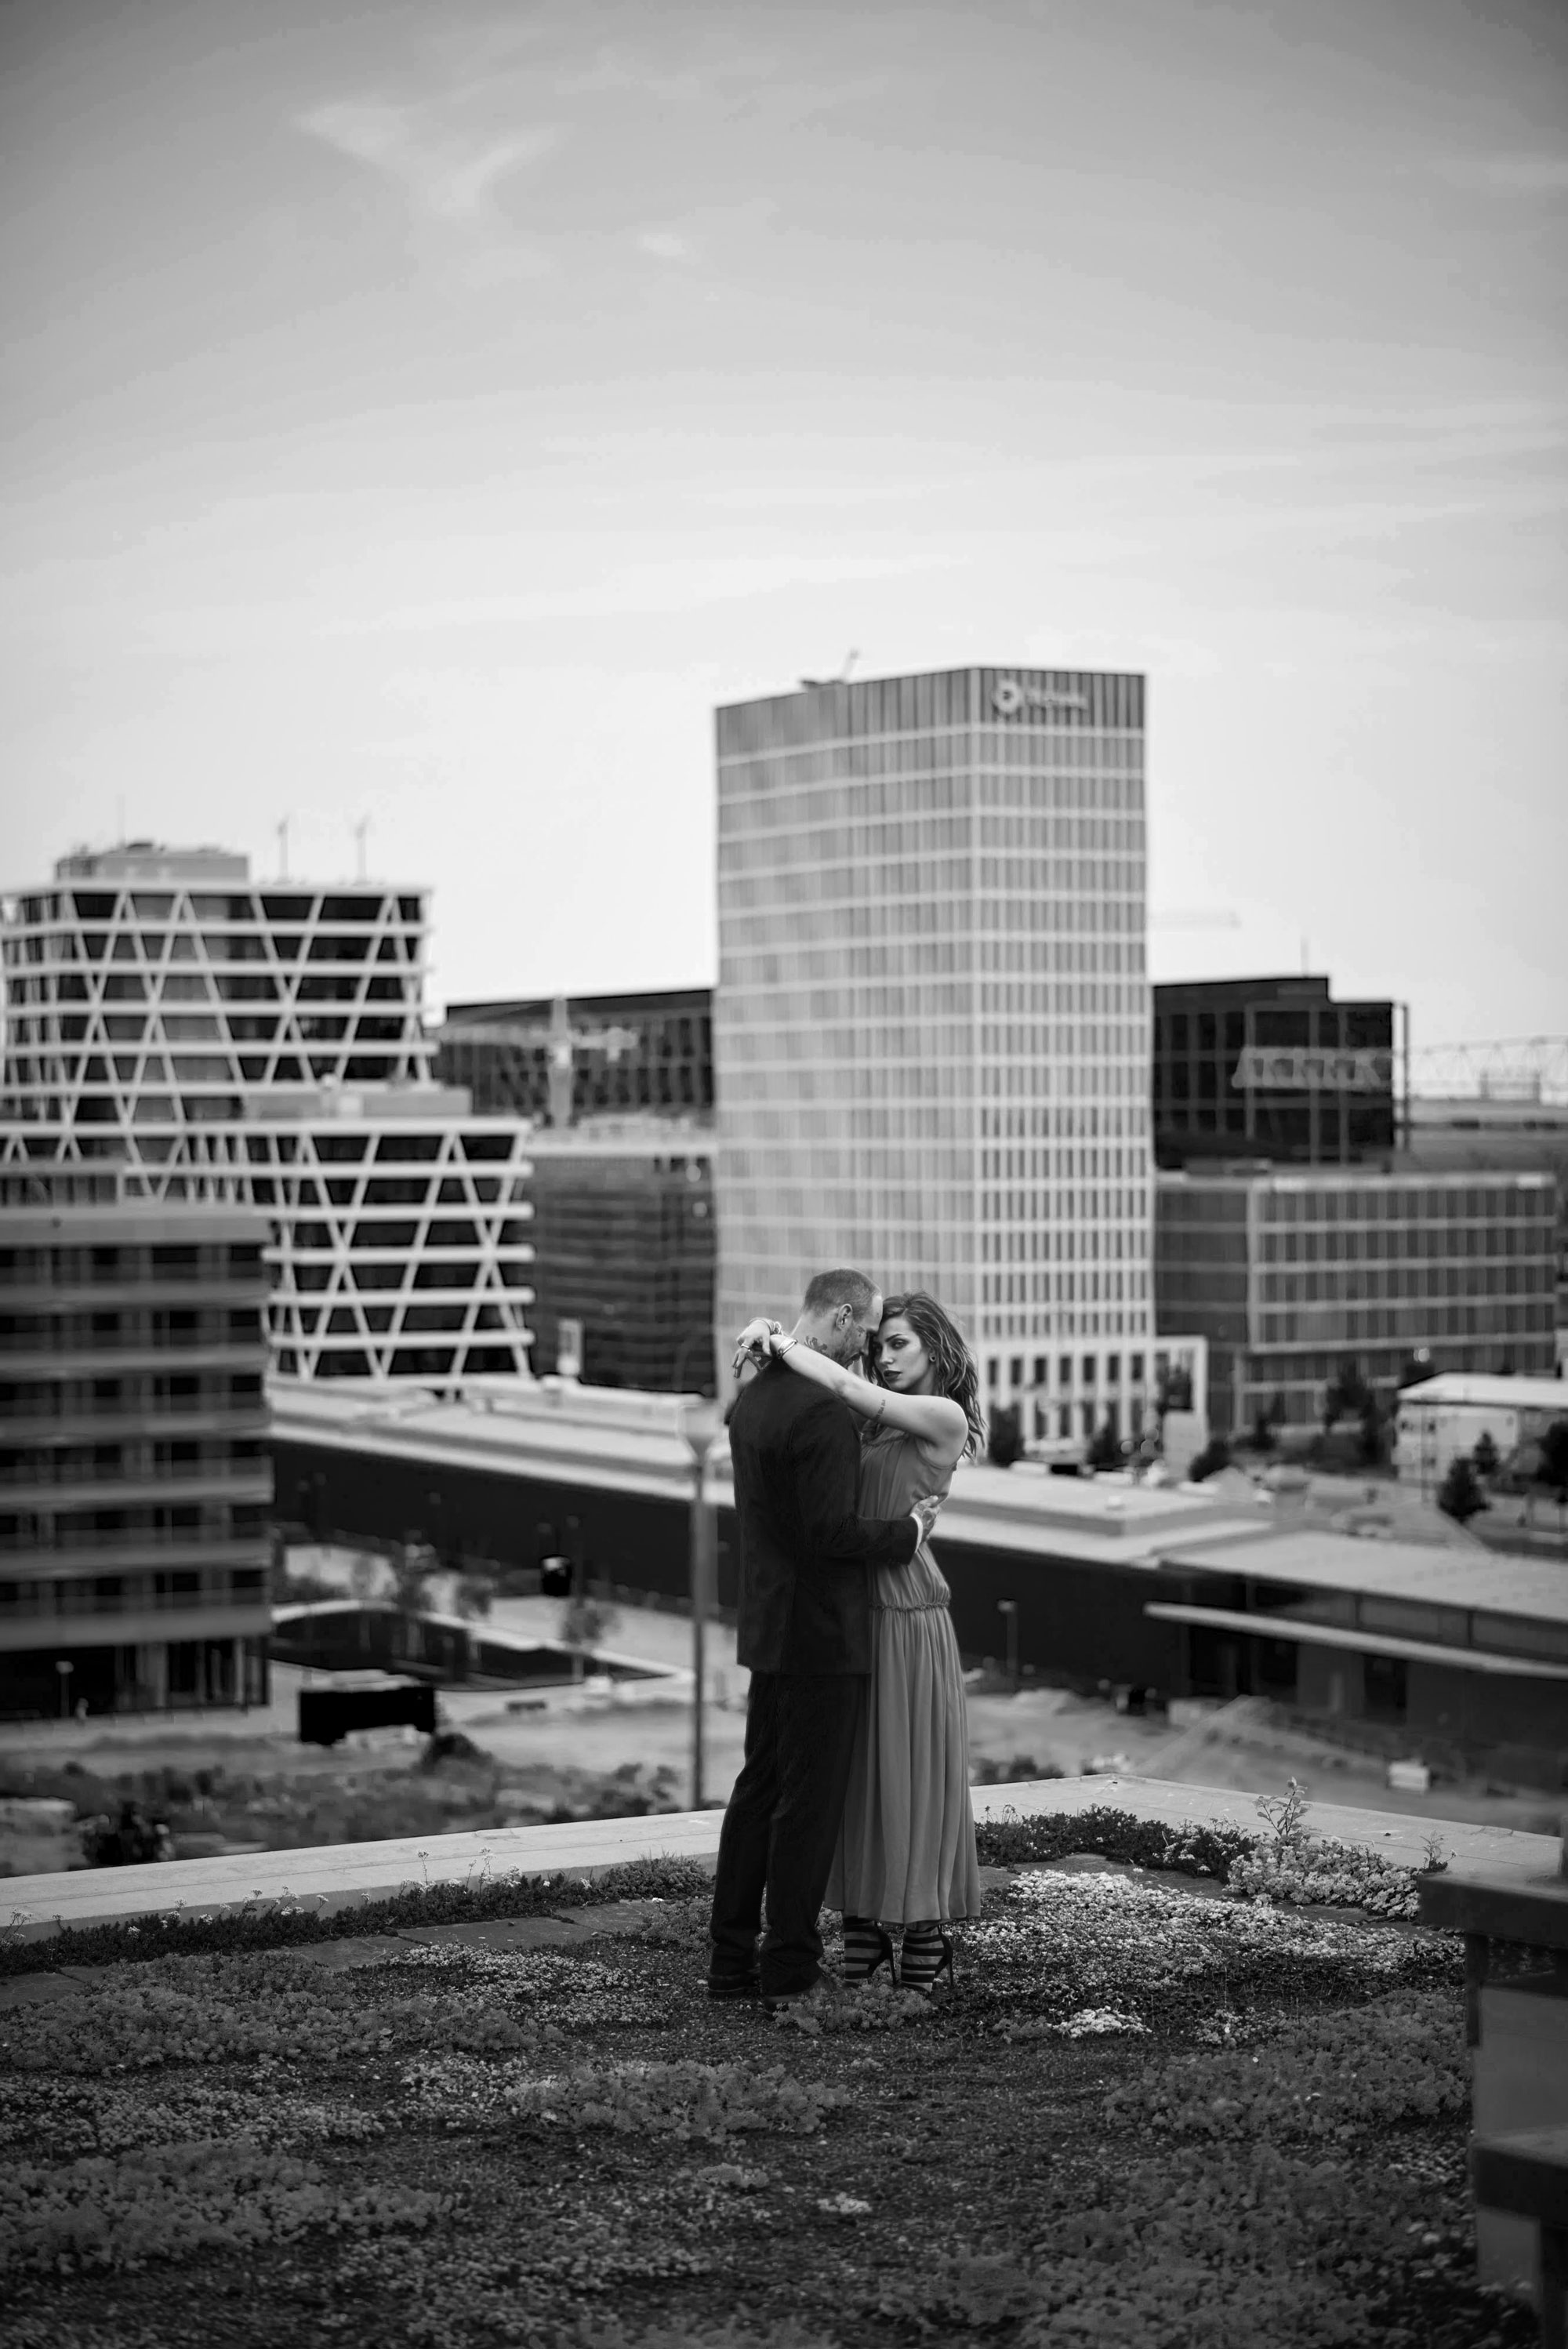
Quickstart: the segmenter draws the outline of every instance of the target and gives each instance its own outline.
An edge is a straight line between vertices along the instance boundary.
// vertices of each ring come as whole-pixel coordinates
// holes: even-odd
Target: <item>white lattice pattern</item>
[[[424,896],[369,884],[252,885],[245,858],[226,853],[134,847],[62,859],[53,885],[5,905],[5,1101],[0,1114],[0,1164],[123,1163],[128,1195],[166,1201],[211,1197],[255,1205],[272,1218],[276,1283],[268,1309],[274,1370],[288,1375],[456,1385],[469,1375],[527,1375],[531,1292],[526,1128],[517,1118],[473,1116],[466,1092],[435,1086],[422,1019]]]
[[[429,1081],[432,1053],[422,1029],[424,903],[420,894],[370,885],[251,887],[242,858],[163,858],[148,873],[90,870],[91,887],[68,871],[73,864],[108,865],[108,859],[64,860],[67,885],[11,901],[4,937],[7,1012],[5,1071],[8,1114],[27,1123],[164,1130],[239,1117],[260,1095],[325,1082]]]

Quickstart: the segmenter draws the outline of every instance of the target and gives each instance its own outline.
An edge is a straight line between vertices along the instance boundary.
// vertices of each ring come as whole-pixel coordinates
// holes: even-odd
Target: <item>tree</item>
[[[991,1413],[987,1442],[987,1457],[991,1464],[1002,1468],[1009,1468],[1024,1455],[1020,1412],[1016,1406],[999,1405]]]
[[[1338,1372],[1326,1390],[1323,1410],[1323,1432],[1329,1434],[1339,1419],[1363,1416],[1368,1404],[1373,1402],[1371,1392],[1357,1362],[1349,1357],[1341,1363]]]
[[[1088,1465],[1097,1472],[1120,1468],[1123,1457],[1121,1444],[1108,1421],[1100,1424],[1091,1440],[1087,1457]]]
[[[1385,1423],[1375,1396],[1368,1391],[1359,1414],[1360,1434],[1359,1448],[1362,1464],[1371,1467],[1381,1464],[1385,1455]]]
[[[1558,1417],[1550,1423],[1540,1439],[1539,1481],[1555,1495],[1560,1506],[1568,1504],[1568,1417]]]
[[[465,1573],[458,1579],[454,1599],[455,1612],[464,1619],[480,1619],[489,1617],[498,1586],[495,1577],[483,1573]]]
[[[1457,1454],[1450,1463],[1437,1496],[1439,1508],[1462,1526],[1477,1514],[1488,1508],[1490,1505],[1481,1490],[1470,1457]]]
[[[1489,1431],[1483,1430],[1472,1449],[1471,1461],[1478,1477],[1487,1482],[1497,1475],[1501,1463],[1501,1456],[1494,1440]]]
[[[401,1612],[416,1612],[424,1603],[427,1582],[441,1569],[436,1551],[418,1531],[409,1532],[390,1562],[395,1578],[394,1604]]]
[[[1192,1461],[1188,1471],[1188,1479],[1192,1482],[1202,1482],[1231,1465],[1230,1448],[1225,1440],[1218,1435],[1212,1437]]]

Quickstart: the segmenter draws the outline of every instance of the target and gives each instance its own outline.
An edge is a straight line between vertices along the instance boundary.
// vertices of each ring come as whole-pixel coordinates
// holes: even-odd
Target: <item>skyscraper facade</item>
[[[475,1116],[467,1092],[436,1084],[423,1013],[427,900],[419,889],[373,883],[253,883],[246,857],[216,848],[175,849],[137,842],[60,859],[52,882],[5,898],[1,920],[5,1017],[0,1165],[113,1164],[123,1169],[126,1196],[166,1203],[207,1199],[260,1206],[272,1221],[275,1284],[267,1307],[274,1370],[284,1375],[427,1383],[528,1371],[527,1132],[517,1118]]]
[[[753,1310],[792,1313],[811,1271],[841,1262],[863,1266],[888,1289],[928,1287],[958,1316],[980,1358],[988,1397],[1135,1423],[1151,1363],[1149,999],[1145,953],[1144,686],[1137,675],[969,668],[811,688],[717,711],[719,985],[715,1007],[720,1340]]]

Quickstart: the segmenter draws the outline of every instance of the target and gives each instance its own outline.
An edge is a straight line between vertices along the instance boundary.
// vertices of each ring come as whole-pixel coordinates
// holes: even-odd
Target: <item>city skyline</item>
[[[160,0],[143,12],[9,10],[4,93],[13,357],[4,639],[13,772],[4,877],[26,882],[78,839],[230,840],[270,876],[285,818],[293,867],[314,879],[366,869],[429,876],[438,943],[431,1000],[702,983],[713,978],[711,709],[858,662],[862,677],[1007,662],[1147,673],[1155,978],[1317,968],[1347,992],[1410,1000],[1417,1042],[1568,1030],[1553,873],[1563,859],[1564,349],[1556,287],[1568,179],[1563,24],[1532,0],[1221,11],[1191,5],[826,13],[672,7],[654,41],[631,10],[539,8],[522,24],[400,8],[249,11]],[[1160,928],[1161,912],[1236,917],[1236,928]]]

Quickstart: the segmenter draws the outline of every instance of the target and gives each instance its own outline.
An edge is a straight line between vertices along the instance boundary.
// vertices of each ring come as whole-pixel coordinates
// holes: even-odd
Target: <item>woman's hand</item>
[[[759,1315],[748,1323],[737,1339],[732,1365],[733,1373],[738,1377],[748,1360],[759,1366],[769,1359],[769,1339],[779,1331],[779,1324]]]

